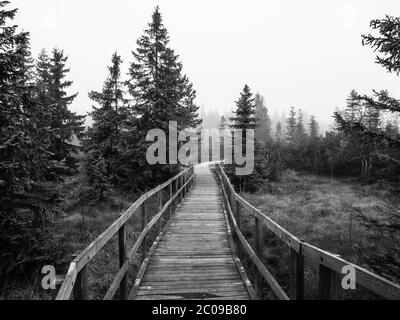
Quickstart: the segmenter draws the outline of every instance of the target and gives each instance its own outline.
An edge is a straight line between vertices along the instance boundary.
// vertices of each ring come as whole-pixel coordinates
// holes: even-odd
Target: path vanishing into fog
[[[229,241],[229,230],[227,222],[227,218],[223,205],[219,187],[210,170],[208,165],[200,165],[195,168],[195,181],[193,187],[179,206],[171,224],[161,238],[152,256],[142,279],[138,290],[133,290],[129,298],[140,300],[178,299],[249,299],[250,297],[245,284],[246,276],[237,257],[233,254]]]
[[[88,265],[111,239],[118,236],[119,269],[103,299],[160,300],[219,299],[232,300],[258,299],[303,300],[305,291],[305,261],[318,269],[319,299],[324,300],[339,299],[343,291],[342,280],[345,276],[352,277],[356,284],[386,299],[400,299],[400,285],[349,262],[337,255],[323,250],[299,239],[236,193],[221,163],[209,163],[190,167],[169,180],[144,194],[106,230],[71,262],[57,295],[56,300],[81,299],[90,299],[90,281]],[[288,251],[288,261],[289,285],[286,292],[264,264],[265,232],[279,240]],[[132,217],[136,218],[136,224],[141,226],[140,233],[133,237],[126,226]],[[255,222],[246,226],[246,233],[241,225],[244,215],[246,220]],[[249,279],[241,261],[245,261]],[[128,289],[129,279],[134,280],[132,286]],[[343,270],[349,270],[350,274],[343,274]],[[246,239],[250,234],[251,240]]]

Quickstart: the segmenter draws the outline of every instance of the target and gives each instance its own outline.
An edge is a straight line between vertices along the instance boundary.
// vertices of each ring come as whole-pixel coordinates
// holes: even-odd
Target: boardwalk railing
[[[120,299],[124,300],[128,297],[127,278],[127,271],[140,248],[142,255],[142,260],[144,260],[148,251],[147,242],[147,238],[151,229],[158,224],[160,232],[161,226],[161,219],[165,212],[169,213],[170,218],[174,207],[181,201],[192,186],[194,181],[194,168],[192,167],[143,195],[102,234],[85,249],[71,262],[66,276],[57,295],[56,300],[69,300],[73,292],[74,299],[81,300],[86,300],[89,298],[88,285],[88,264],[113,237],[118,232],[119,246],[119,264],[120,268],[104,299],[109,300],[113,298],[119,287],[120,291]],[[142,231],[129,253],[127,252],[126,233],[126,224],[135,213],[141,213],[142,223]],[[158,212],[149,222],[147,218],[147,200],[156,195],[158,196]],[[169,199],[162,207],[163,200],[162,198],[164,190],[168,191]]]
[[[304,260],[306,259],[319,266],[319,291],[320,299],[325,300],[333,300],[338,298],[338,291],[341,282],[340,277],[343,267],[348,266],[353,267],[356,273],[356,283],[378,295],[386,299],[400,299],[400,285],[375,274],[367,270],[341,258],[338,256],[313,246],[299,239],[283,228],[259,210],[247,202],[236,193],[221,165],[218,162],[215,167],[226,205],[230,221],[234,229],[236,237],[256,268],[256,275],[253,284],[258,297],[261,297],[261,292],[262,278],[266,281],[278,299],[286,300],[290,299],[302,300],[304,297]],[[263,227],[265,226],[281,240],[286,244],[290,251],[290,292],[289,297],[267,269],[261,260],[262,254]],[[255,219],[255,228],[254,232],[255,238],[254,249],[249,244],[241,231],[240,221],[241,209],[246,209]]]

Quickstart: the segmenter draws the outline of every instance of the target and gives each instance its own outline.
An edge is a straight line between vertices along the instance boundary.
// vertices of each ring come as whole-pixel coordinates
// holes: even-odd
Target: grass
[[[302,239],[325,250],[338,254],[350,261],[396,282],[400,282],[400,234],[398,229],[392,228],[390,221],[394,221],[399,218],[400,199],[381,183],[369,185],[362,185],[356,180],[337,180],[318,176],[306,175],[300,175],[293,171],[286,171],[280,183],[266,183],[256,194],[243,194],[247,200],[293,234]],[[284,288],[288,289],[288,254],[286,246],[270,233],[266,232],[264,237],[263,258],[267,266]],[[317,298],[318,271],[312,264],[306,263],[306,285],[308,298]],[[251,242],[253,238],[254,219],[245,212],[242,223],[245,234]],[[361,289],[356,292],[342,292],[342,298],[377,298]]]

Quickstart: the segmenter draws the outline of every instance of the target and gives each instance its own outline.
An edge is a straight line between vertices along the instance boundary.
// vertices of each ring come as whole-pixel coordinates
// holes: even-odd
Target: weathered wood
[[[66,277],[57,295],[56,299],[60,299],[65,300],[69,299],[72,292],[74,282],[76,278],[77,273],[88,263],[119,230],[141,206],[144,201],[152,196],[162,189],[179,180],[180,177],[187,172],[191,172],[191,176],[193,176],[193,168],[189,168],[157,187],[147,193],[141,197],[117,220],[95,240],[74,259],[69,268],[69,272],[76,274],[74,277]]]
[[[86,264],[77,275],[76,281],[73,292],[74,292],[74,299],[77,300],[89,300],[88,289],[88,275],[87,270],[88,268]]]
[[[69,300],[75,284],[77,276],[77,269],[76,262],[72,262],[69,267],[68,271],[59,291],[56,297],[56,300]]]
[[[169,200],[171,200],[173,195],[173,184],[170,184],[169,187]],[[173,209],[173,204],[171,203],[168,208],[169,208],[168,219],[170,219],[172,215]]]
[[[323,265],[320,265],[319,270],[319,289],[320,299],[323,300],[337,300],[338,298],[339,278],[337,273]]]
[[[147,259],[148,266],[146,273],[142,272],[143,280],[141,293],[137,298],[160,299],[226,299],[249,298],[250,291],[242,272],[243,268],[231,245],[231,238],[227,218],[221,215],[223,203],[214,180],[211,182],[209,173],[196,180],[196,192],[189,192],[189,187],[194,184],[193,168],[190,168],[144,195],[135,203],[99,237],[77,256],[71,264],[58,293],[56,299],[68,300],[73,290],[77,299],[88,299],[88,287],[87,264],[108,241],[118,232],[120,249],[120,269],[104,299],[111,299],[118,288],[123,288],[127,271],[140,247],[144,245],[149,231],[156,223],[160,223],[163,213],[168,210],[171,214],[174,203],[181,203],[176,217],[160,241],[152,259]],[[217,169],[222,179],[222,193],[227,202],[227,213],[240,243],[265,280],[280,299],[289,299],[260,260],[260,228],[263,224],[291,248],[291,298],[302,299],[304,295],[304,257],[320,265],[320,294],[322,299],[336,299],[342,267],[352,265],[356,271],[356,283],[387,299],[400,299],[400,286],[369,271],[353,264],[335,255],[301,241],[237,195],[221,167],[217,165]],[[167,187],[169,192],[169,200],[161,210],[151,221],[143,225],[143,230],[126,258],[126,244],[122,243],[125,224],[132,215],[145,205],[146,200],[158,193],[159,211],[162,205],[162,192]],[[240,231],[240,206],[261,222],[256,227],[255,249],[253,250]],[[154,276],[150,282],[147,277],[151,272]],[[260,287],[256,278],[255,284],[258,292]],[[240,281],[242,281],[245,294],[241,290]],[[227,226],[228,234],[224,228],[224,219]],[[121,251],[125,246],[125,254]],[[125,294],[121,290],[121,298]],[[147,249],[141,252],[146,254]]]
[[[233,258],[227,235],[226,221],[224,217],[221,198],[219,194],[219,189],[207,166],[196,173],[196,185],[184,198],[170,224],[166,229],[151,258],[148,263],[146,271],[142,279],[136,278],[142,282],[137,292],[137,299],[160,297],[167,296],[171,299],[186,299],[195,298],[199,299],[239,295],[249,297],[240,273]],[[231,282],[240,284],[235,286],[230,286]],[[209,283],[202,287],[201,283]],[[197,206],[198,210],[191,210]],[[212,211],[212,218],[208,215]],[[216,282],[219,287],[214,287]]]
[[[126,227],[124,224],[119,231],[119,267],[122,268],[125,263],[127,259],[126,254],[127,256],[126,237]],[[120,288],[120,296],[121,300],[126,300],[127,298],[128,291],[127,284],[127,277],[125,274],[121,281]]]
[[[334,271],[339,274],[341,274],[343,267],[348,266],[354,267],[356,274],[356,283],[369,290],[386,299],[395,300],[400,300],[400,285],[384,278],[341,258],[339,256],[320,249],[307,243],[302,242],[302,255],[313,262],[313,263],[320,264]]]
[[[297,252],[301,251],[300,250],[300,245],[301,241],[296,237],[276,223],[271,219],[257,209],[242,198],[236,194],[236,199],[242,206],[248,210],[250,214],[259,219],[267,226],[270,231],[271,231],[289,246]]]
[[[163,200],[162,189],[158,194],[158,212],[160,212],[163,206],[162,204]],[[158,223],[158,234],[161,233],[162,225],[162,219],[160,219]]]
[[[164,206],[162,210],[155,216],[152,219],[141,233],[137,239],[136,242],[129,252],[128,259],[120,269],[114,279],[103,300],[111,300],[114,296],[119,285],[122,279],[128,270],[128,269],[131,264],[148,233],[151,229],[161,217],[167,209],[169,205],[175,201],[178,195],[178,191]]]
[[[257,256],[258,257],[262,257],[263,234],[263,226],[259,219],[255,216],[255,227],[254,231],[255,239],[255,252]],[[257,296],[261,299],[262,295],[262,278],[258,271],[259,270],[255,270],[255,283],[254,283]]]
[[[145,230],[147,223],[147,206],[144,202],[141,208],[141,218],[142,226],[141,231]],[[147,237],[148,239],[147,235],[146,235],[143,241],[141,249],[142,255],[142,261],[144,261],[146,257],[148,248]]]
[[[353,264],[343,259],[338,256],[301,241],[261,212],[242,198],[236,194],[235,196],[237,201],[247,209],[253,215],[259,217],[271,231],[287,244],[287,245],[299,255],[301,251],[301,257],[299,257],[299,272],[301,275],[301,265],[304,264],[304,258],[306,258],[317,264],[321,264],[325,266],[339,274],[341,273],[344,266],[353,266],[356,271],[356,283],[386,299],[400,299],[400,285],[384,278],[356,265]],[[215,166],[223,181],[223,184],[227,184],[230,189],[231,187],[228,178],[220,165]],[[303,295],[299,292],[297,294],[300,299]],[[298,290],[300,290],[303,285],[298,284]]]
[[[304,259],[303,255],[298,253],[294,249],[290,249],[290,295],[292,300],[304,300]]]
[[[227,203],[227,210],[234,229],[239,240],[242,246],[265,280],[269,285],[277,297],[282,300],[289,300],[289,298],[271,274],[264,265],[245,238],[240,230],[239,230],[230,206],[228,201]],[[225,188],[222,188],[223,196],[227,199]]]

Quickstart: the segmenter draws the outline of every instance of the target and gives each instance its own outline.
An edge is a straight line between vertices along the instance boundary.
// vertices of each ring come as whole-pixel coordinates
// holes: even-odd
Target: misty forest
[[[58,275],[65,275],[74,255],[88,246],[143,194],[175,176],[187,167],[180,164],[150,165],[146,160],[147,149],[151,143],[145,140],[148,129],[159,128],[168,133],[169,120],[178,122],[178,130],[212,128],[221,130],[254,129],[255,135],[254,171],[248,176],[235,176],[234,165],[226,164],[224,169],[238,194],[281,226],[299,238],[341,257],[396,283],[400,283],[400,101],[382,87],[370,92],[358,92],[353,90],[343,97],[343,105],[333,113],[330,129],[322,128],[315,116],[308,116],[307,111],[288,105],[285,111],[287,116],[273,120],[268,104],[268,96],[247,85],[251,79],[243,79],[243,89],[231,103],[232,111],[224,114],[208,113],[196,103],[196,91],[188,76],[183,73],[183,61],[170,45],[170,35],[163,21],[162,8],[155,8],[139,39],[125,39],[132,43],[132,56],[121,57],[117,48],[103,69],[108,71],[103,86],[80,94],[88,95],[92,102],[92,112],[83,115],[72,112],[70,107],[78,93],[72,91],[68,53],[61,48],[45,48],[36,57],[31,54],[29,33],[12,22],[19,11],[6,1],[0,1],[0,299],[54,299],[57,291],[43,289],[41,283],[43,265],[54,265]],[[387,15],[373,20],[360,38],[360,46],[375,53],[381,71],[398,78],[400,71],[400,18]],[[91,299],[102,299],[118,269],[118,239],[112,239],[95,258],[88,269]],[[261,259],[284,289],[290,286],[288,258],[284,243],[278,241],[273,234],[265,233],[261,244]],[[306,298],[317,298],[317,269],[310,267],[305,270]],[[255,241],[254,220],[243,212],[241,223],[242,233],[250,242]],[[128,226],[129,242],[140,236],[140,221],[134,218]],[[376,298],[373,294],[361,288],[354,293],[343,293],[343,298],[354,299]],[[133,281],[141,262],[134,259],[129,281]],[[240,256],[251,279],[253,270],[245,257]],[[262,295],[266,298],[271,296],[268,285],[264,283]]]

